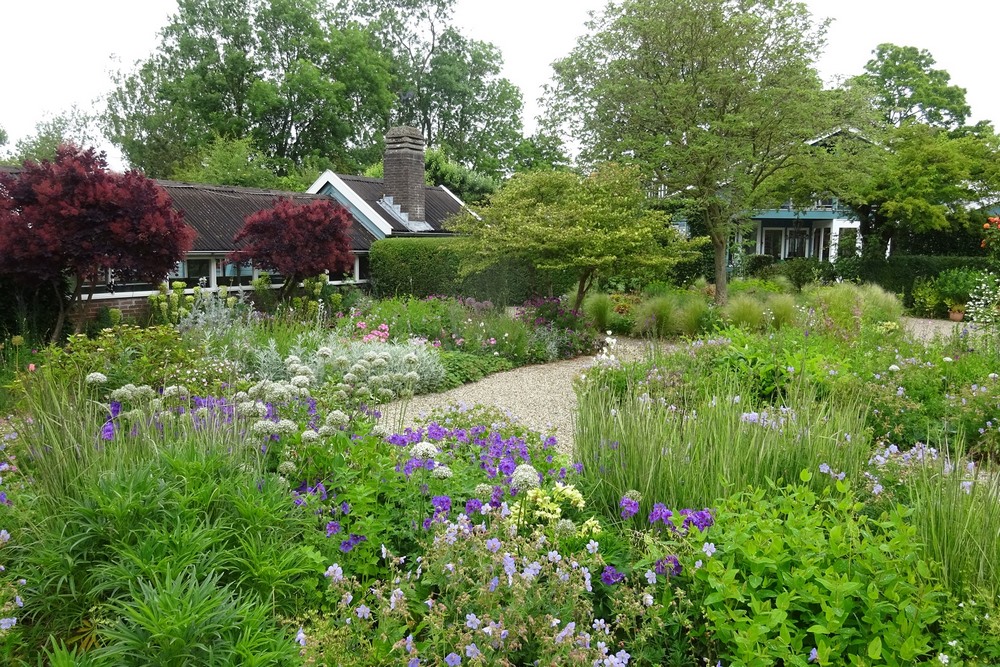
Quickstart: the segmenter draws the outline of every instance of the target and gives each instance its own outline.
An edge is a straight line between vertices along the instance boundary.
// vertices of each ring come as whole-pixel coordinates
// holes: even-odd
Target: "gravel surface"
[[[459,404],[470,406],[477,404],[495,406],[508,412],[533,429],[544,431],[554,430],[560,448],[567,452],[572,449],[576,398],[572,385],[573,379],[593,365],[594,357],[589,356],[547,364],[523,367],[489,376],[480,381],[440,393],[417,396],[407,402],[395,402],[383,408],[383,423],[392,430],[400,425],[411,426],[417,418],[425,416],[436,408]],[[931,340],[936,336],[950,336],[964,325],[949,321],[903,318],[903,325],[920,340]],[[640,359],[647,354],[650,344],[643,340],[619,338],[614,353],[621,360]]]

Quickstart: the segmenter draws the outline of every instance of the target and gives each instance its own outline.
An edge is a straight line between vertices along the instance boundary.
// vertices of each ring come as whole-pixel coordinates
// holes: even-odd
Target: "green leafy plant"
[[[744,665],[790,664],[909,664],[931,653],[933,624],[940,618],[944,596],[934,583],[933,564],[921,557],[915,529],[907,523],[906,511],[900,508],[877,521],[858,513],[860,506],[846,482],[837,482],[835,492],[830,488],[820,492],[805,486],[771,485],[731,497],[719,508],[712,537],[715,550],[695,575],[696,589],[705,608],[706,628],[725,661]],[[802,482],[809,482],[813,474],[802,471]]]

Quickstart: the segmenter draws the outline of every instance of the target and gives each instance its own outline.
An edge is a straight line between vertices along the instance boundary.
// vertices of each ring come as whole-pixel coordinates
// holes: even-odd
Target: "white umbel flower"
[[[511,485],[520,491],[525,491],[540,487],[537,470],[529,464],[522,464],[517,466],[512,475]]]
[[[88,384],[103,384],[107,382],[107,377],[103,374],[99,372],[92,372],[86,376],[85,381]]]
[[[411,456],[420,459],[431,459],[439,453],[439,449],[431,443],[426,441],[422,441],[415,444],[411,447]]]

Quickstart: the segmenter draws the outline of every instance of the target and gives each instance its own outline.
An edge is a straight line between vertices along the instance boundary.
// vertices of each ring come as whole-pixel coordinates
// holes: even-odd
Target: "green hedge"
[[[913,303],[912,291],[915,280],[919,278],[934,278],[944,271],[957,268],[969,268],[978,270],[989,269],[988,260],[984,257],[912,255],[897,255],[882,261],[866,261],[858,260],[858,278],[864,282],[873,282],[893,293],[903,295],[904,304],[908,307],[912,307]]]
[[[522,303],[536,295],[558,295],[567,291],[574,283],[573,277],[564,273],[537,271],[525,262],[510,260],[464,278],[460,276],[461,255],[454,238],[437,237],[433,238],[401,238],[380,240],[373,244],[370,253],[372,290],[375,297],[384,298],[409,295],[421,298],[432,295],[464,296],[489,301],[502,306]]]

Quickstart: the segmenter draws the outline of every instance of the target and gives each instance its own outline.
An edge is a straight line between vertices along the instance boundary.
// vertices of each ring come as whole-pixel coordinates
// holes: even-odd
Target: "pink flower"
[[[367,327],[366,323],[364,321],[360,321],[356,323],[356,327],[360,329],[366,329]]]
[[[34,363],[30,363],[28,366],[27,370],[30,372],[35,372],[36,368],[35,364]]]

